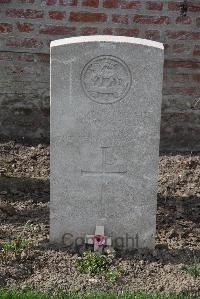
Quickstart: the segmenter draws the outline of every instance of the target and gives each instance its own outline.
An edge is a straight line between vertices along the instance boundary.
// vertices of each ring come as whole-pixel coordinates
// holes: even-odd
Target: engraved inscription
[[[102,104],[110,104],[118,101],[124,98],[128,92],[130,88],[131,84],[131,73],[127,65],[119,58],[107,55],[103,55],[105,56],[100,56],[93,59],[86,64],[81,74],[81,83],[84,91],[89,98],[93,101]]]

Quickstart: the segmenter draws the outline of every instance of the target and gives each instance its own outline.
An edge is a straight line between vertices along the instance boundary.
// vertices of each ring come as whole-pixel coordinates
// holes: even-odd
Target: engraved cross
[[[103,176],[107,175],[105,176],[114,175],[122,175],[126,173],[128,171],[116,171],[118,170],[114,171],[107,171],[106,169],[106,165],[108,165],[106,157],[107,149],[110,147],[101,147],[102,153],[102,159],[101,170],[98,171],[84,170],[81,169],[81,174],[88,175],[98,176],[99,175]]]
[[[101,152],[102,156],[101,163],[101,168],[99,171],[89,170],[82,170],[81,168],[81,174],[83,175],[96,177],[100,176],[101,180],[100,200],[99,202],[102,216],[105,216],[106,212],[106,209],[104,199],[103,201],[104,196],[103,196],[105,188],[106,188],[106,183],[104,179],[105,178],[110,176],[113,177],[113,175],[118,177],[123,175],[128,172],[126,171],[128,170],[115,170],[109,171],[106,169],[106,165],[112,165],[107,162],[107,156],[106,158],[107,149],[110,147],[101,147]]]

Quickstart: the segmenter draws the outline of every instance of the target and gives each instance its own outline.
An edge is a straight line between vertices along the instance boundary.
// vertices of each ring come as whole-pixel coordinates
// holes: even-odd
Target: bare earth
[[[194,257],[200,260],[200,155],[194,154],[160,155],[160,168],[158,198],[157,229],[156,248],[154,252],[141,251],[121,256],[119,253],[113,261],[113,265],[119,265],[126,271],[126,275],[122,275],[115,283],[107,282],[104,277],[98,276],[92,277],[86,274],[80,274],[76,268],[77,254],[73,254],[66,250],[53,247],[49,243],[49,146],[41,144],[32,146],[11,142],[1,141],[0,148],[0,243],[14,239],[23,229],[28,220],[30,226],[26,233],[26,237],[34,240],[34,248],[28,256],[23,256],[21,261],[10,260],[6,264],[0,261],[0,287],[18,287],[32,286],[44,290],[60,289],[73,290],[116,290],[114,291],[141,289],[148,291],[153,291],[157,290],[167,292],[172,291],[179,292],[189,289],[195,289],[200,288],[200,278],[194,278],[185,271],[185,266],[190,265],[194,262]]]

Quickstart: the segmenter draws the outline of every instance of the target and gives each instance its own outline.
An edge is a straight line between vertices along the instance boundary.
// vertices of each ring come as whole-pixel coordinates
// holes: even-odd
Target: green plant
[[[0,259],[4,262],[6,262],[8,260],[9,252],[12,248],[12,244],[9,242],[4,242],[1,246],[2,248],[0,252]]]
[[[192,265],[187,266],[185,267],[185,271],[195,278],[200,277],[200,260],[196,258],[198,257],[194,256],[193,258]]]
[[[113,267],[113,266],[108,269],[108,270],[105,274],[105,276],[106,280],[112,283],[113,283],[118,280],[118,279],[121,275],[126,276],[128,275],[128,272],[121,267],[119,266]]]
[[[115,269],[110,270],[105,273],[105,276],[106,280],[112,283],[113,283],[119,278],[121,273],[120,272],[119,270],[114,268]]]
[[[116,267],[112,265],[112,261],[109,257],[98,252],[85,251],[82,257],[78,257],[77,263],[78,269],[81,273],[87,273],[92,275],[96,275],[100,274],[104,276],[106,280],[112,283],[114,283],[121,275],[122,274],[126,275],[125,271],[120,267]]]
[[[179,294],[179,295],[174,294],[148,293],[138,290],[132,293],[130,292],[117,293],[111,292],[112,293],[96,292],[89,293],[65,292],[60,292],[55,294],[37,291],[37,290],[26,289],[22,290],[18,289],[14,289],[8,290],[4,289],[0,289],[0,298],[3,299],[191,299],[191,297],[186,295]]]
[[[200,277],[200,264],[193,264],[195,265],[187,266],[185,270],[192,276],[195,278]]]
[[[82,257],[79,257],[77,261],[78,267],[78,269],[81,273],[98,274],[105,272],[107,270],[109,261],[108,262],[108,258],[104,255],[103,255],[98,252],[95,252],[88,251],[84,252]]]
[[[22,256],[22,252],[23,253],[27,255],[29,254],[32,247],[33,246],[32,241],[22,239],[21,236],[17,236],[16,239],[13,240],[8,242],[5,242],[1,244],[0,259],[4,262],[6,262],[14,257],[16,260],[20,260]]]
[[[31,248],[33,244],[32,245],[32,241],[28,240],[23,240],[21,236],[17,236],[17,238],[15,240],[11,242],[13,250],[14,256],[18,261],[19,259],[20,261],[21,257],[23,251],[26,255],[27,254],[29,253]]]
[[[5,242],[1,244],[0,245],[0,260],[3,262],[8,262],[8,261],[13,259],[14,257],[16,260],[20,260],[22,257],[22,253],[26,254],[24,255],[29,255],[30,253],[30,251],[33,245],[33,243],[31,240],[27,239],[26,240],[25,232],[26,230],[29,226],[29,220],[25,225],[21,233],[19,235],[18,234],[14,240]]]

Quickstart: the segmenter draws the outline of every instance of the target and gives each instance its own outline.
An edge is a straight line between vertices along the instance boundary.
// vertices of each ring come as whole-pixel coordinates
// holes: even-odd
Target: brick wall
[[[187,13],[182,1],[89,0],[0,0],[0,131],[1,135],[35,138],[49,138],[49,44],[51,40],[67,37],[83,35],[108,34],[132,36],[150,39],[163,42],[165,46],[165,55],[163,101],[161,133],[161,150],[200,150],[200,1],[188,1]]]

